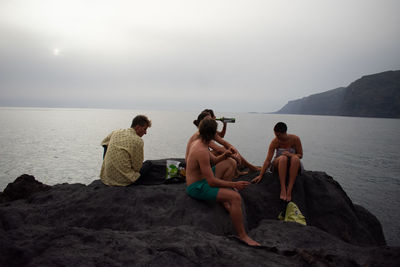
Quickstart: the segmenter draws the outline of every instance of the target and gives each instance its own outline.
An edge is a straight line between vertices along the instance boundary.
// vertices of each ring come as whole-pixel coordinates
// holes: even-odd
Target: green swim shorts
[[[196,199],[216,201],[217,196],[219,189],[220,188],[214,187],[210,187],[205,178],[201,180],[191,184],[191,185],[187,186],[186,191],[188,195]]]

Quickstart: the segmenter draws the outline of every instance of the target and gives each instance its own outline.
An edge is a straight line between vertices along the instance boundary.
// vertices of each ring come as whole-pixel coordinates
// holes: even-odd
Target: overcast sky
[[[268,112],[278,110],[290,100],[348,85],[364,75],[400,69],[400,1],[396,0],[228,0],[148,0],[144,1],[128,0],[90,0],[0,0],[0,106],[100,107],[109,108],[195,110],[207,108],[223,111],[249,111]]]

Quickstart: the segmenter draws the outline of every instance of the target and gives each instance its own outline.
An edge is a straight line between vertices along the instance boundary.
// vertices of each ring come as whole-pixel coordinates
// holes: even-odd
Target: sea
[[[241,154],[251,163],[261,166],[265,159],[268,146],[274,136],[272,127],[281,120],[288,125],[288,132],[298,135],[302,142],[304,156],[302,161],[306,170],[325,172],[339,183],[353,202],[366,208],[378,218],[382,225],[387,243],[391,246],[400,246],[400,119],[395,119],[275,114],[224,112],[215,111],[217,117],[234,117],[237,122],[228,124],[225,139],[236,147]],[[184,158],[188,138],[197,130],[192,123],[200,111],[130,110],[103,109],[37,108],[16,108],[0,107],[0,191],[22,174],[34,175],[36,179],[46,184],[75,183],[89,184],[94,180],[99,179],[103,150],[100,144],[103,138],[116,129],[129,128],[133,117],[139,114],[146,114],[152,121],[152,126],[144,137],[144,146],[145,159]],[[220,130],[223,125],[219,123]]]

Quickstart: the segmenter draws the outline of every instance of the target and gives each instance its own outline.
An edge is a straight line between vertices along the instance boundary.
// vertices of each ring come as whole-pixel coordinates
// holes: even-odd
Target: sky
[[[268,112],[277,111],[289,101],[344,86],[366,75],[400,69],[400,1],[396,0],[183,0],[125,0],[0,0],[0,106],[61,107],[135,109],[195,110],[211,108],[217,111],[248,112]]]

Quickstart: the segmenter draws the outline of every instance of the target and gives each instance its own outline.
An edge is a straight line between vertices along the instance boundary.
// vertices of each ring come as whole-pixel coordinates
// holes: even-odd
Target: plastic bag
[[[286,207],[284,211],[283,211],[278,215],[278,219],[281,220],[294,222],[299,223],[303,225],[308,225],[306,224],[306,220],[305,218],[298,207],[294,202],[289,202]]]
[[[185,180],[186,175],[185,170],[185,163],[180,162],[175,160],[167,160],[166,163],[166,178],[165,182],[168,183],[177,183],[184,182]]]

